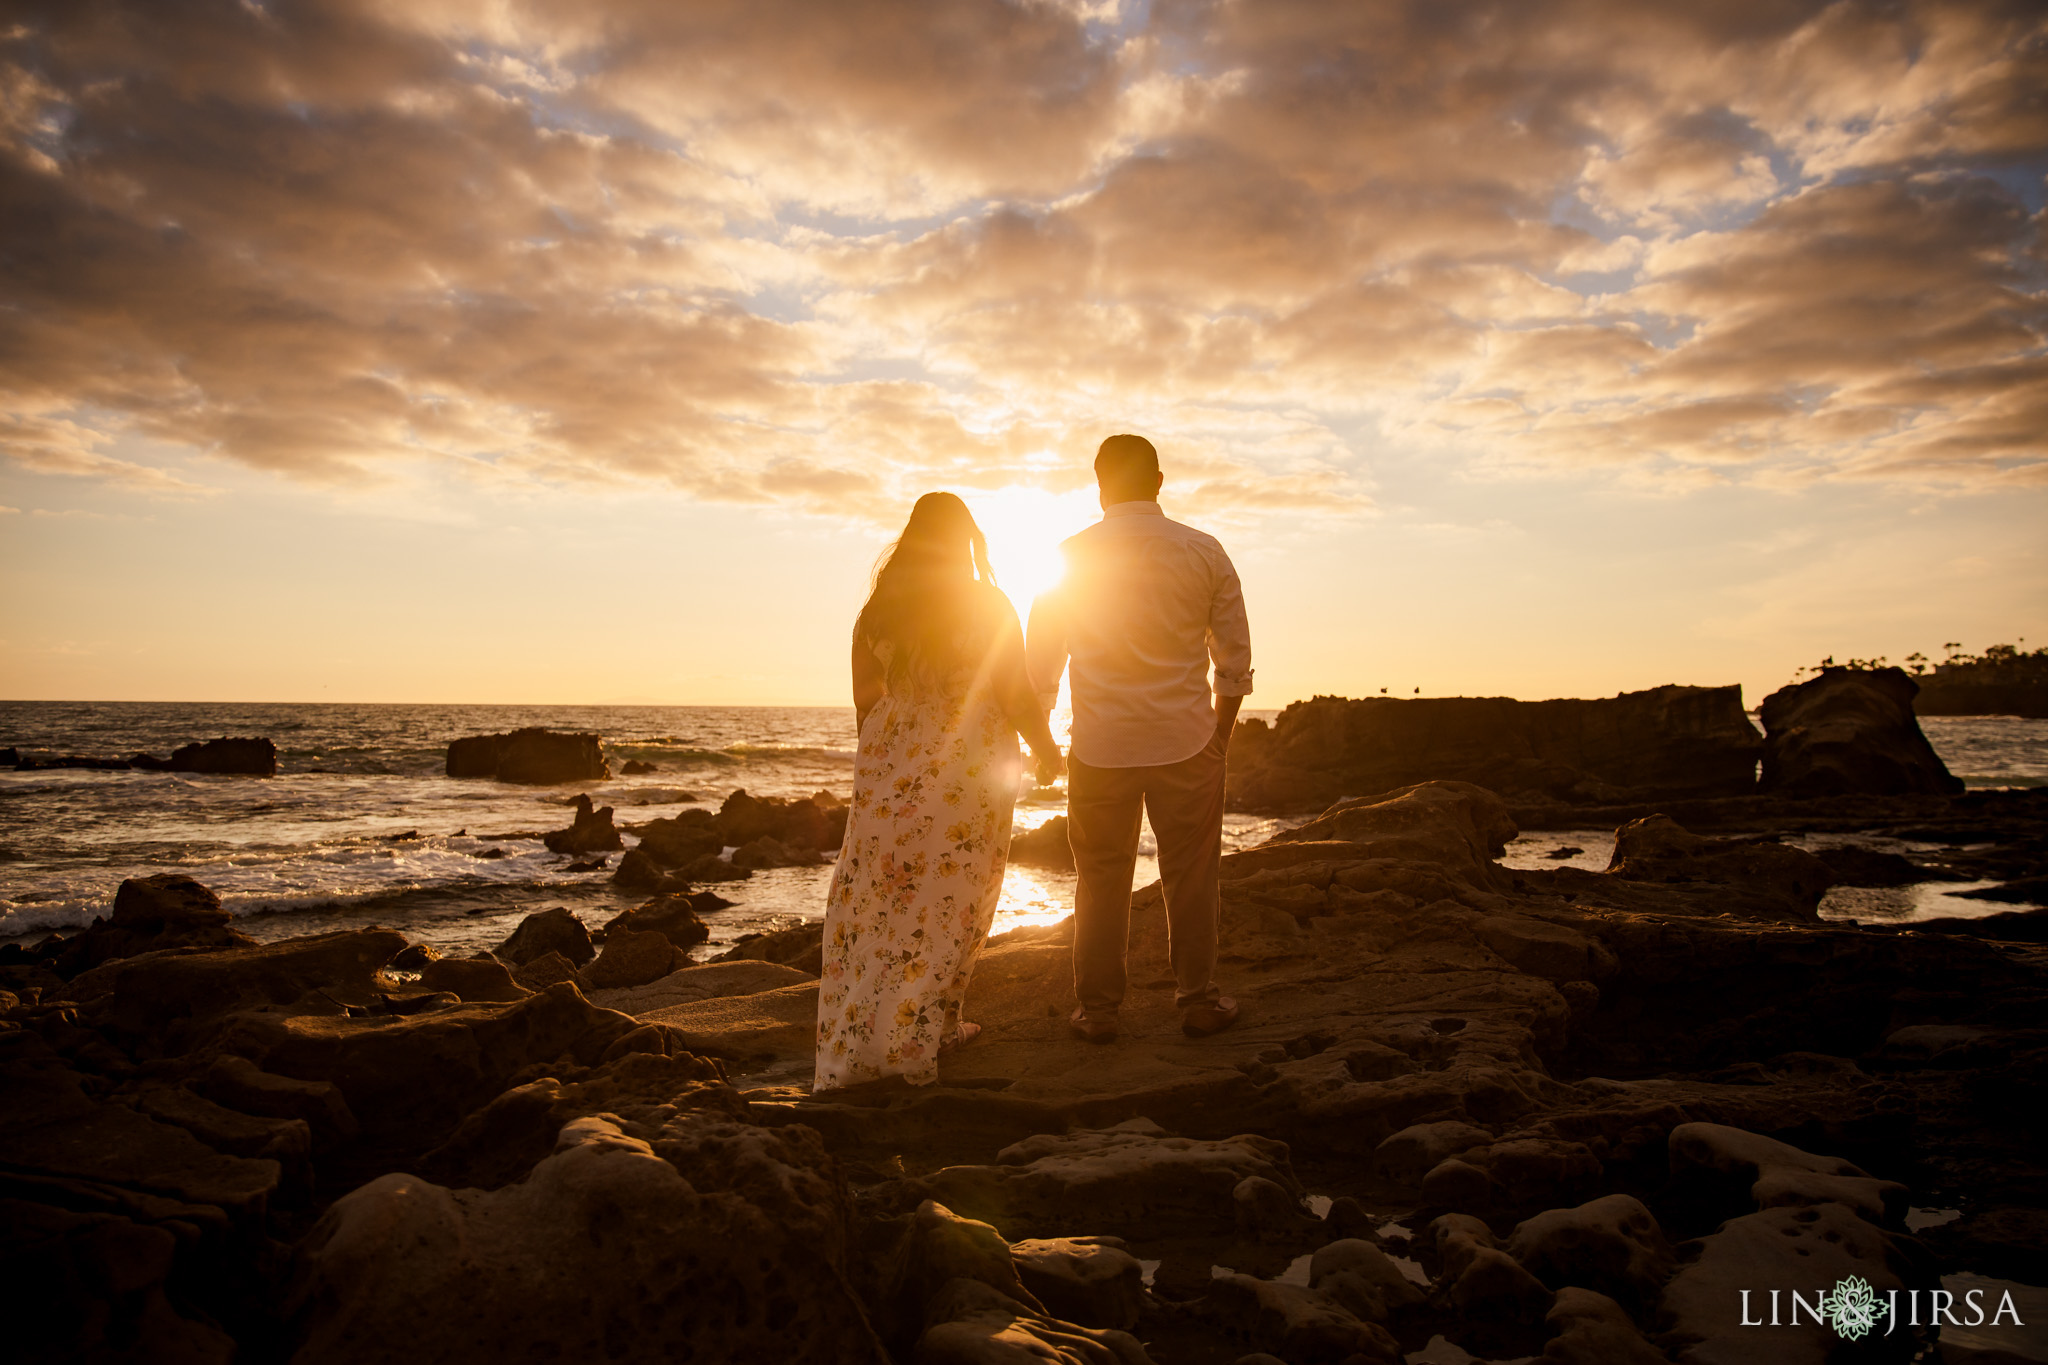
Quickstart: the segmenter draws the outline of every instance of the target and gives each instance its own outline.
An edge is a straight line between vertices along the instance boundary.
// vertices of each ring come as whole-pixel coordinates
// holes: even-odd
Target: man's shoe
[[[1188,1037],[1205,1037],[1224,1030],[1236,1022],[1239,1016],[1239,1006],[1233,998],[1221,995],[1214,1002],[1190,1007],[1182,1013],[1182,1031]]]
[[[1119,1033],[1114,1016],[1108,1018],[1098,1017],[1090,1018],[1082,1007],[1078,1007],[1069,1017],[1069,1031],[1075,1038],[1094,1044],[1106,1044],[1114,1041]]]

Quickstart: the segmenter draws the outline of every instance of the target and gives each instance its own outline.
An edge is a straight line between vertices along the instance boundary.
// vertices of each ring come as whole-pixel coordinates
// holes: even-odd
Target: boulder
[[[1789,1304],[1779,1326],[1755,1326],[1769,1321],[1771,1290],[1800,1294],[1810,1306],[1846,1278],[1861,1278],[1882,1302],[1890,1292],[1928,1286],[1902,1247],[1889,1235],[1839,1203],[1775,1208],[1729,1220],[1712,1234],[1676,1248],[1682,1266],[1664,1288],[1659,1319],[1666,1342],[1680,1359],[1708,1365],[1769,1359],[1776,1365],[1819,1365],[1837,1359],[1840,1339],[1832,1327],[1807,1315],[1792,1323]]]
[[[1248,1176],[1234,1187],[1231,1196],[1236,1230],[1240,1239],[1250,1243],[1260,1242],[1290,1244],[1298,1240],[1314,1220],[1306,1211],[1297,1195],[1275,1181],[1261,1176]]]
[[[581,972],[581,980],[588,989],[601,990],[640,986],[664,977],[689,961],[669,938],[658,932],[623,930],[606,934],[603,952]]]
[[[169,758],[168,771],[186,773],[274,776],[277,772],[276,747],[269,738],[232,738],[222,737],[200,743],[190,743],[175,750]]]
[[[621,768],[622,775],[631,776],[651,774],[661,770],[657,764],[640,760],[628,760]]]
[[[1434,1288],[1433,1301],[1438,1310],[1454,1316],[1461,1330],[1461,1343],[1472,1350],[1488,1354],[1519,1354],[1541,1340],[1542,1333],[1534,1329],[1552,1306],[1552,1293],[1502,1249],[1474,1244],[1455,1270],[1448,1269]]]
[[[1538,1137],[1521,1137],[1494,1143],[1486,1153],[1485,1164],[1498,1204],[1507,1209],[1529,1209],[1555,1205],[1564,1200],[1582,1198],[1596,1190],[1604,1172],[1601,1161],[1585,1144],[1561,1139]]]
[[[1913,706],[1919,685],[1900,668],[1860,669],[1830,667],[1806,682],[1785,687],[1765,698],[1760,712],[1765,728],[1762,787],[1765,791],[1788,797],[1828,797],[1852,794],[1957,793],[1965,784],[1950,774],[1919,727]]]
[[[1902,1228],[1910,1192],[1903,1184],[1873,1177],[1859,1167],[1839,1158],[1815,1155],[1778,1140],[1722,1124],[1695,1121],[1672,1128],[1667,1143],[1670,1171],[1676,1192],[1706,1218],[1724,1217],[1754,1209],[1833,1203],[1851,1209],[1872,1222]]]
[[[698,898],[682,894],[668,894],[657,897],[612,918],[602,927],[602,935],[608,942],[613,935],[650,932],[660,934],[680,949],[688,949],[709,939],[709,929],[697,915]]]
[[[551,952],[559,953],[574,965],[589,963],[597,955],[590,934],[580,920],[566,907],[555,908],[527,915],[509,937],[492,950],[493,955],[516,966],[523,966]]]
[[[688,881],[696,883],[719,883],[748,879],[752,874],[752,868],[738,864],[714,854],[708,854],[682,867],[680,875]]]
[[[1310,1285],[1359,1319],[1382,1324],[1422,1306],[1426,1296],[1376,1244],[1357,1238],[1347,1238],[1324,1245],[1314,1253],[1310,1267]]]
[[[929,1323],[909,1357],[914,1365],[993,1365],[1043,1362],[1047,1365],[1152,1365],[1151,1358],[1136,1339],[1121,1331],[1093,1329],[1048,1317],[978,1280],[961,1278],[949,1282],[932,1298],[926,1314]]]
[[[1015,1269],[1023,1287],[1055,1317],[1089,1327],[1133,1331],[1146,1305],[1142,1265],[1119,1238],[1092,1236],[1087,1237],[1022,1240],[1009,1247]]]
[[[25,1200],[0,1198],[0,1224],[8,1233],[0,1248],[0,1271],[9,1287],[11,1304],[6,1331],[11,1358],[26,1361],[114,1360],[189,1365],[229,1365],[237,1356],[237,1342],[217,1326],[181,1313],[167,1293],[172,1276],[181,1277],[181,1240],[173,1229],[101,1211],[78,1211]]]
[[[573,982],[577,981],[577,966],[559,951],[551,950],[515,969],[512,974],[513,980],[530,991],[538,991],[560,982]]]
[[[1350,859],[1407,859],[1484,872],[1519,833],[1503,801],[1486,789],[1464,782],[1434,781],[1336,804],[1314,820],[1275,835],[1267,846],[1335,841],[1358,846],[1345,852]]]
[[[772,837],[764,835],[745,845],[735,848],[730,861],[734,867],[750,871],[786,867],[815,865],[821,858],[814,847],[788,845]]]
[[[502,962],[490,957],[469,959],[442,959],[426,964],[421,971],[420,987],[429,992],[447,992],[465,1002],[503,1002],[521,999],[532,993],[531,989],[518,983]]]
[[[1740,688],[1667,686],[1605,699],[1526,702],[1503,698],[1361,699],[1322,697],[1289,705],[1270,729],[1258,720],[1241,723],[1232,746],[1227,798],[1230,808],[1285,813],[1319,810],[1339,800],[1437,780],[1469,782],[1504,795],[1567,802],[1730,796],[1751,793],[1761,744],[1743,709]]]
[[[1522,972],[1558,983],[1583,982],[1605,978],[1615,967],[1614,955],[1597,940],[1568,927],[1530,916],[1498,915],[1479,919],[1471,925],[1475,937]]]
[[[885,1341],[900,1350],[914,1344],[934,1317],[933,1300],[955,1281],[972,1281],[993,1290],[1007,1303],[1034,1316],[1044,1314],[1044,1307],[1022,1283],[1009,1243],[989,1224],[960,1216],[942,1205],[926,1199],[905,1217],[871,1225],[869,1255],[878,1262],[870,1296],[875,1308],[875,1323]],[[886,1240],[888,1250],[877,1255]]]
[[[241,1113],[304,1124],[316,1145],[324,1147],[347,1141],[360,1133],[360,1126],[338,1086],[323,1080],[308,1080],[268,1073],[241,1056],[227,1055],[215,1057],[206,1071],[193,1082],[197,1093]]]
[[[571,984],[561,984],[508,1003],[466,1003],[411,1016],[286,1015],[247,1012],[224,1022],[211,1044],[276,1076],[334,1085],[361,1127],[364,1142],[397,1164],[440,1142],[464,1116],[502,1092],[517,1074],[537,1064],[596,1066],[613,1043],[639,1026],[632,1018],[592,1006]]]
[[[543,835],[543,842],[550,851],[561,854],[586,854],[619,850],[624,847],[622,837],[613,824],[613,807],[595,808],[588,794],[579,794],[572,803],[573,815],[571,828],[553,831]]]
[[[799,850],[836,849],[843,840],[847,809],[844,805],[833,805],[828,795],[822,803],[819,796],[798,799],[758,798],[741,789],[728,796],[715,819],[722,846],[740,848],[766,836]]]
[[[1668,1365],[1667,1357],[1646,1340],[1621,1305],[1603,1295],[1580,1287],[1560,1288],[1544,1322],[1555,1335],[1545,1344],[1541,1360],[1548,1365]]]
[[[1008,861],[1013,864],[1045,867],[1072,872],[1075,865],[1068,834],[1068,816],[1055,815],[1033,829],[1016,832],[1012,837]]]
[[[643,847],[635,847],[624,852],[610,880],[623,889],[632,891],[688,893],[691,889],[687,880],[666,872],[661,864]]]
[[[313,1149],[312,1128],[306,1120],[290,1117],[263,1117],[241,1112],[210,1100],[187,1085],[146,1087],[127,1098],[137,1110],[158,1121],[183,1128],[213,1150],[231,1155],[268,1159],[278,1162],[288,1184],[303,1185]]]
[[[1216,1276],[1203,1305],[1204,1316],[1236,1343],[1267,1352],[1294,1365],[1399,1365],[1402,1357],[1395,1339],[1378,1325],[1361,1321],[1329,1297],[1314,1289],[1234,1273]]]
[[[652,982],[637,987],[593,990],[588,994],[594,1004],[637,1016],[672,1006],[723,997],[746,995],[808,984],[808,975],[795,969],[770,962],[743,960],[686,966]]]
[[[626,1136],[615,1123],[591,1117],[564,1126],[557,1149],[522,1182],[494,1190],[451,1190],[403,1173],[383,1176],[337,1200],[299,1247],[290,1310],[300,1333],[296,1365],[371,1365],[432,1359],[601,1359],[622,1363],[700,1360],[806,1360],[831,1365],[886,1365],[886,1356],[846,1278],[847,1207],[842,1185],[813,1138],[748,1129],[716,1144],[734,1151],[714,1166],[691,1160],[705,1151],[685,1134],[648,1141]],[[565,1248],[575,1248],[575,1273],[562,1273]]]
[[[763,960],[793,967],[814,976],[822,975],[823,924],[821,920],[783,930],[741,936],[727,951],[715,957],[713,961]]]
[[[1209,1142],[1163,1135],[1155,1125],[1138,1121],[1112,1129],[1038,1135],[1001,1149],[994,1165],[946,1167],[924,1178],[900,1182],[888,1202],[931,1199],[1018,1236],[1058,1235],[1060,1230],[1084,1226],[1117,1235],[1161,1236],[1235,1224],[1235,1190],[1247,1177],[1264,1177],[1298,1202],[1303,1191],[1290,1170],[1286,1145],[1254,1134]]]
[[[776,989],[736,996],[715,996],[641,1012],[643,1022],[659,1023],[675,1029],[689,1050],[714,1057],[744,1059],[813,1057],[815,1050],[818,986],[813,980]]]
[[[630,828],[640,839],[637,850],[663,868],[672,868],[692,863],[706,856],[715,856],[727,845],[719,831],[717,818],[712,812],[692,808],[669,818],[653,820]]]
[[[160,1121],[126,1105],[104,1101],[86,1094],[84,1077],[64,1066],[36,1037],[18,1032],[0,1035],[0,1131],[0,1165],[8,1172],[10,1187],[24,1178],[58,1182],[77,1181],[218,1208],[246,1230],[258,1229],[282,1174],[278,1160],[231,1155],[212,1148],[181,1125]]]
[[[424,943],[411,943],[392,958],[389,966],[394,969],[404,971],[418,971],[429,963],[440,959],[441,955],[440,950],[431,945]]]
[[[1854,845],[1843,845],[1815,850],[1816,855],[1828,866],[1836,885],[1886,888],[1903,886],[1945,878],[1944,873],[1917,865],[1901,855]]]
[[[1673,1266],[1671,1250],[1653,1213],[1639,1200],[1627,1194],[1612,1194],[1572,1208],[1551,1209],[1522,1222],[1514,1230],[1505,1250],[1547,1286],[1557,1291],[1569,1286],[1595,1291],[1640,1316],[1652,1309]]]
[[[113,960],[169,948],[221,949],[254,946],[255,941],[231,927],[232,917],[211,889],[183,874],[162,874],[124,880],[118,888],[110,918],[100,919],[65,941],[48,965],[61,976],[69,978]]]
[[[309,936],[249,947],[157,953],[109,962],[74,979],[68,992],[79,1004],[81,1019],[118,1040],[130,1041],[146,1053],[175,1053],[203,1035],[215,1021],[234,1012],[266,1008],[340,1014],[347,1007],[378,1004],[384,987],[377,972],[406,945],[403,935],[391,930],[371,929]]]
[[[610,774],[599,736],[593,733],[560,733],[530,726],[510,733],[470,737],[450,742],[445,763],[446,776],[458,778],[494,778],[501,781],[539,785],[606,779]]]
[[[1622,880],[1655,883],[1703,883],[1724,889],[1716,901],[1729,913],[1742,917],[1817,922],[1819,902],[1835,878],[1827,863],[1815,855],[1765,838],[1708,839],[1691,833],[1666,816],[1655,815],[1633,821],[1617,831],[1615,849],[1605,875]]]
[[[593,1115],[658,1129],[676,1109],[711,1108],[737,1117],[743,1111],[719,1063],[682,1051],[637,1050],[618,1053],[592,1070],[575,1072],[572,1081],[548,1075],[508,1089],[466,1116],[442,1144],[419,1157],[415,1168],[429,1179],[463,1189],[496,1189],[522,1180],[553,1151],[563,1125]],[[620,1038],[614,1047],[634,1039],[638,1031]],[[673,1039],[656,1031],[660,1044]]]
[[[1492,1134],[1472,1124],[1458,1121],[1438,1121],[1411,1125],[1387,1137],[1374,1149],[1373,1162],[1374,1173],[1389,1184],[1408,1189],[1419,1189],[1424,1175],[1443,1160],[1491,1144]]]

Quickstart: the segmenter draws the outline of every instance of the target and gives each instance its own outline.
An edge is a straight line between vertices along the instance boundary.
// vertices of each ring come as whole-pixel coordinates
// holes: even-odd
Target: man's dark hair
[[[1094,469],[1099,484],[1105,488],[1138,488],[1149,497],[1160,469],[1157,453],[1152,443],[1143,437],[1131,434],[1118,434],[1105,439],[1101,444],[1094,462]]]

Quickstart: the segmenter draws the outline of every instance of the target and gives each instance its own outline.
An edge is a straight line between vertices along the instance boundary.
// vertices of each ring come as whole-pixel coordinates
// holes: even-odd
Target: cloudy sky
[[[1814,659],[2048,637],[2048,20],[2038,3],[1536,0],[1412,3],[1153,0],[10,0],[0,24],[0,696],[153,699],[840,702],[846,633],[874,554],[922,490],[955,488],[985,517],[1014,596],[1043,581],[1050,543],[1091,516],[1086,461],[1104,434],[1142,431],[1163,451],[1168,511],[1221,534],[1247,580],[1263,705],[1327,691],[1595,695],[1670,681],[1744,683],[1752,700]]]

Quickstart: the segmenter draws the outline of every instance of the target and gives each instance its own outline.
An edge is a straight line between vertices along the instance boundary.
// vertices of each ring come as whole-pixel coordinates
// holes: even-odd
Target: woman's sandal
[[[974,1043],[979,1037],[982,1031],[982,1026],[976,1023],[962,1021],[959,1025],[955,1037],[942,1043],[939,1049],[939,1056],[945,1056]]]

